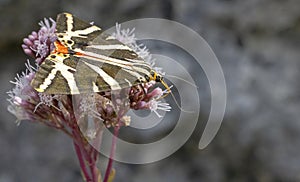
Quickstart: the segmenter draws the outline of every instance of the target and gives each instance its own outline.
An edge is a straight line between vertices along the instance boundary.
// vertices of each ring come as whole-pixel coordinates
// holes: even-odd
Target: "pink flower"
[[[11,81],[15,86],[12,90],[8,92],[9,102],[8,111],[16,116],[19,124],[21,120],[30,120],[34,122],[40,122],[64,132],[72,138],[82,171],[86,181],[96,181],[100,178],[100,173],[96,165],[98,158],[97,152],[87,141],[87,137],[92,140],[97,134],[102,126],[98,125],[93,128],[86,127],[86,116],[93,118],[106,127],[115,127],[117,132],[121,126],[128,126],[130,123],[130,119],[126,114],[129,109],[148,109],[156,113],[158,117],[161,117],[157,110],[170,111],[171,107],[167,103],[163,103],[157,100],[163,95],[163,91],[159,88],[154,88],[155,82],[153,81],[128,88],[122,89],[117,93],[107,92],[77,95],[79,96],[65,95],[52,95],[38,92],[32,88],[30,84],[39,66],[54,49],[54,43],[57,39],[55,32],[56,22],[51,19],[45,19],[38,24],[42,27],[38,32],[33,31],[28,37],[23,40],[22,48],[26,54],[34,58],[37,66],[37,68],[29,64],[29,60],[26,64],[27,69],[20,75],[16,76],[15,81]],[[112,35],[120,41],[132,48],[141,57],[152,66],[154,66],[154,62],[148,50],[145,46],[137,44],[133,30],[121,30],[120,25],[116,25],[117,31]],[[87,128],[84,132],[87,136],[82,136],[82,128]],[[111,164],[105,176],[110,175]]]
[[[44,60],[50,53],[50,52],[54,50],[54,44],[53,44],[56,40],[57,38],[55,34],[56,22],[52,19],[46,19],[45,17],[44,21],[40,21],[39,25],[41,26],[40,30],[37,32],[33,31],[28,37],[23,39],[23,42],[22,47],[25,53],[26,54],[30,56],[35,58],[37,63],[40,65]]]

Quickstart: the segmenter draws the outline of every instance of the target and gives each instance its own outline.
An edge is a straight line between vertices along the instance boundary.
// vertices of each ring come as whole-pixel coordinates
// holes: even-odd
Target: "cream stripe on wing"
[[[53,79],[54,79],[56,75],[58,70],[55,68],[51,70],[51,71],[46,78],[45,78],[43,83],[37,88],[35,89],[39,92],[44,92],[47,87],[51,84]]]
[[[111,90],[116,90],[121,89],[121,88],[118,82],[113,78],[105,72],[100,68],[94,65],[90,64],[86,62],[84,62],[84,63],[100,75],[103,80],[110,86]]]
[[[69,39],[73,38],[71,37],[87,38],[88,36],[88,34],[101,30],[100,28],[95,26],[93,26],[86,28],[87,29],[73,31],[69,31],[65,34],[65,38],[66,37]]]
[[[95,92],[100,92],[99,88],[98,87],[95,82],[92,82],[93,90]]]
[[[109,36],[104,39],[106,40],[116,40],[116,38],[112,36]]]
[[[129,84],[130,88],[132,85],[128,79],[123,79]]]
[[[122,69],[122,71],[124,71],[136,78],[138,80],[140,78],[145,78],[143,76],[138,73],[137,72],[126,69]]]
[[[113,49],[120,50],[127,50],[131,51],[133,50],[129,47],[121,44],[114,44],[110,45],[91,45],[86,47],[91,48],[92,48],[104,50],[109,50]]]
[[[87,35],[96,31],[101,30],[101,29],[95,26],[93,26],[88,28],[87,28],[83,30],[71,31],[68,30],[68,32],[64,33],[64,39],[71,39],[73,37],[86,38],[89,36]],[[71,28],[73,28],[72,24],[71,26],[70,24]],[[69,29],[69,25],[68,23],[68,27]]]
[[[71,32],[73,27],[73,16],[71,14],[67,13],[64,15],[66,15],[67,23],[67,32]]]
[[[73,94],[78,94],[80,93],[75,80],[74,76],[75,75],[68,70],[71,70],[76,71],[75,69],[66,65],[62,63],[57,63],[55,66],[58,68],[62,75],[66,80],[70,89],[70,93]]]
[[[88,34],[93,33],[93,32],[101,30],[100,28],[96,26],[92,26],[92,25],[89,27],[81,30],[77,30],[75,31],[71,29],[73,29],[73,25],[74,21],[73,20],[73,16],[71,14],[67,13],[64,15],[66,15],[67,23],[67,32],[66,36],[70,39],[72,37],[76,37],[87,38]]]
[[[95,32],[93,31],[97,31],[102,30],[98,27],[96,26],[93,26],[89,27],[85,29],[73,31],[75,33],[78,35],[81,34],[85,35]]]
[[[91,60],[98,61],[102,63],[106,63],[114,65],[119,66],[122,68],[125,68],[129,70],[138,71],[146,75],[149,75],[149,71],[147,70],[137,66],[133,66],[136,65],[140,65],[149,67],[149,70],[151,69],[149,65],[148,64],[144,62],[145,63],[136,63],[128,62],[123,60],[117,59],[102,55],[93,53],[92,52],[82,51],[78,51],[78,52],[84,54],[82,55],[76,55],[74,56],[81,58],[79,57],[85,58]],[[77,51],[77,49],[75,50]]]
[[[70,89],[70,93],[73,94],[78,94],[80,93],[77,87],[76,82],[74,76],[69,70],[71,70],[75,71],[76,70],[62,63],[58,62],[52,62],[56,64],[52,67],[54,67],[45,79],[44,81],[36,90],[40,92],[44,92],[53,81],[58,71],[60,71],[60,72],[67,82]]]
[[[78,48],[75,48],[74,51],[77,52],[81,53],[83,55],[76,55],[74,56],[80,57],[95,58],[95,61],[97,58],[101,59],[106,61],[104,62],[112,62],[121,64],[125,65],[129,65],[133,63],[135,64],[144,65],[150,67],[149,64],[144,61],[139,61],[141,60],[135,61],[132,59],[128,61],[126,60],[117,59],[115,58],[103,55],[88,51],[84,51]]]

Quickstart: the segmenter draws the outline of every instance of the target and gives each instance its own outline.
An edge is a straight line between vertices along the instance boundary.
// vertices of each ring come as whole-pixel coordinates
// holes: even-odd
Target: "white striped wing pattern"
[[[62,13],[57,16],[56,24],[56,34],[58,38],[55,44],[55,49],[45,60],[40,66],[31,84],[38,92],[43,92],[51,94],[76,94],[94,92],[99,92],[111,90],[117,90],[153,80],[162,81],[156,78],[157,75],[147,63],[143,60],[129,47],[123,44],[109,35],[103,33],[99,27],[92,25],[79,19],[68,13]]]

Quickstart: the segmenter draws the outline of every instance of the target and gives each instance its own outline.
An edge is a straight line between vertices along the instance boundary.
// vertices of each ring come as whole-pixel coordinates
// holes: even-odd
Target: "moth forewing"
[[[56,23],[56,34],[58,39],[55,43],[55,49],[46,59],[41,65],[36,74],[32,82],[32,86],[39,92],[45,92],[51,94],[74,94],[115,90],[133,86],[153,80],[158,81],[163,81],[156,78],[157,73],[153,71],[150,65],[141,58],[128,46],[109,35],[103,33],[101,28],[81,20],[68,13],[63,13],[58,15]]]

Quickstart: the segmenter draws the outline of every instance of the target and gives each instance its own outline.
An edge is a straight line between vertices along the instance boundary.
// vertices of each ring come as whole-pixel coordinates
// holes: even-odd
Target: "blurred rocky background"
[[[0,53],[1,67],[0,152],[0,182],[11,182],[28,181],[32,182],[69,181],[82,181],[77,160],[73,148],[71,140],[62,133],[38,124],[23,121],[18,128],[14,122],[16,118],[7,112],[6,92],[13,87],[8,80],[13,80],[16,74],[24,70],[24,63],[27,58],[21,49],[22,39],[28,35],[31,31],[39,28],[37,23],[45,17],[51,17],[55,18],[58,13],[65,11],[75,14],[85,20],[94,21],[96,25],[108,28],[112,26],[117,22],[148,17],[164,18],[177,21],[197,31],[210,45],[220,61],[226,78],[228,98],[226,114],[220,130],[216,137],[208,147],[203,150],[197,149],[202,130],[209,113],[210,102],[209,86],[201,69],[191,71],[196,73],[200,72],[202,83],[199,87],[202,109],[197,128],[188,142],[176,153],[161,161],[145,165],[134,165],[115,163],[117,174],[116,181],[130,181],[134,182],[143,181],[187,181],[196,182],[200,181],[211,182],[227,181],[234,182],[259,181],[263,182],[276,181],[300,181],[300,83],[300,0],[294,0],[170,0],[118,0],[114,1],[102,0],[81,1],[77,0],[69,1],[50,0],[46,1],[26,0],[0,0]],[[176,56],[177,52],[166,48],[166,50]]]

